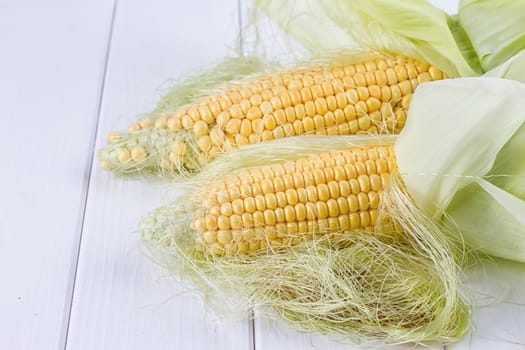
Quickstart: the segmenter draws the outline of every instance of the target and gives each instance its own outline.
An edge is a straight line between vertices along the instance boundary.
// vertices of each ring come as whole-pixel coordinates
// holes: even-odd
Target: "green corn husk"
[[[294,38],[304,46],[314,55],[321,55],[326,51],[344,48],[366,48],[400,53],[423,60],[443,70],[450,76],[472,76],[482,73],[477,57],[456,22],[444,12],[424,0],[387,1],[375,0],[362,1],[358,0],[338,0],[330,1],[310,0],[304,1],[288,0],[276,2],[269,0],[255,0],[256,6],[273,20],[290,36]]]
[[[525,168],[523,160],[525,156],[525,84],[510,80],[491,78],[469,78],[427,84],[416,92],[410,110],[407,124],[396,143],[396,150],[400,170],[409,192],[419,207],[431,216],[438,217],[444,215],[444,220],[453,222],[462,233],[467,244],[488,254],[525,263]]]
[[[519,52],[525,49],[525,2],[518,0],[460,0],[459,13],[459,22],[467,34],[479,58],[480,63],[484,71],[488,71],[504,63]]]
[[[493,77],[510,79],[519,81],[525,84],[525,50],[523,50],[499,66],[491,70],[484,74],[485,77]]]

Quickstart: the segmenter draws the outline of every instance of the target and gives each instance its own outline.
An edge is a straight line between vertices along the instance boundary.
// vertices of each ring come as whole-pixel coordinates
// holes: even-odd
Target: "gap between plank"
[[[242,56],[246,55],[245,54],[244,49],[243,22],[243,0],[237,0],[237,7],[238,29],[238,39],[239,51]],[[252,308],[248,313],[247,318],[248,316],[248,324],[249,346],[250,350],[256,350],[255,333],[255,313]]]
[[[249,337],[250,343],[249,341],[249,346],[251,350],[256,350],[255,327],[255,313],[253,309],[249,311],[248,316],[249,317],[248,324],[249,329],[248,331]]]
[[[100,92],[97,99],[97,115],[95,123],[95,130],[90,141],[90,154],[87,166],[88,167],[87,182],[83,203],[82,216],[80,226],[80,234],[77,246],[75,251],[76,255],[72,269],[73,271],[70,280],[70,289],[66,296],[69,300],[69,304],[64,316],[64,322],[62,339],[63,349],[67,349],[70,321],[71,323],[71,316],[75,291],[77,274],[78,270],[82,240],[84,229],[86,212],[92,174],[95,166],[94,162],[95,156],[95,147],[98,134],[99,125],[101,114],[108,68],[112,41],[117,8],[117,4],[118,0],[114,0],[112,8],[112,13],[111,17],[104,61],[104,66],[100,88]]]
[[[237,13],[238,19],[238,34],[239,38],[238,41],[239,47],[239,51],[243,57],[245,55],[244,48],[243,23],[243,0],[237,0],[237,5],[238,9]],[[249,333],[248,331],[249,339],[249,348],[252,350],[256,350],[255,313],[253,309],[249,311],[248,317],[248,321]]]

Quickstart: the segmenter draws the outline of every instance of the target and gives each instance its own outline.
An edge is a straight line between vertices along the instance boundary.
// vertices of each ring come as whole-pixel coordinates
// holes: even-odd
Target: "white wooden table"
[[[151,0],[93,1],[53,0],[0,0],[0,156],[2,167],[0,174],[0,349],[234,349],[346,349],[350,347],[322,337],[296,333],[279,323],[271,323],[257,316],[253,322],[246,319],[224,320],[206,310],[200,298],[172,280],[162,278],[162,274],[141,252],[136,232],[137,224],[146,213],[171,199],[164,195],[166,185],[158,182],[119,179],[99,170],[94,153],[102,146],[109,131],[124,128],[137,114],[151,110],[159,98],[158,88],[169,78],[178,76],[233,52],[243,38],[239,35],[245,3],[237,0]],[[485,277],[478,271],[469,275],[470,285],[498,296],[474,314],[478,329],[461,343],[447,348],[452,349],[521,349],[525,346],[525,267],[507,263],[490,267]],[[455,1],[434,1],[453,12]]]

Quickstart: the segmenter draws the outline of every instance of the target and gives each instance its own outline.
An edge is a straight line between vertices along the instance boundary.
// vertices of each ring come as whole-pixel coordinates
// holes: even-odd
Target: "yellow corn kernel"
[[[125,163],[129,161],[131,159],[131,155],[130,151],[126,149],[122,149],[119,153],[118,155],[118,159],[121,163]]]
[[[121,134],[118,132],[110,132],[107,137],[108,142],[111,144],[111,143],[115,143],[121,140]]]
[[[287,161],[269,166],[252,169],[206,186],[199,190],[203,192],[202,211],[206,215],[195,218],[192,224],[202,234],[199,239],[205,250],[211,253],[234,242],[244,249],[221,250],[223,255],[242,254],[249,251],[253,252],[268,246],[281,247],[296,244],[303,240],[314,239],[328,232],[347,232],[355,229],[371,231],[382,229],[375,226],[389,220],[379,220],[385,189],[392,173],[397,170],[395,158],[392,146],[374,146],[363,148],[352,148],[342,151],[330,152],[293,161]]]
[[[128,132],[131,132],[129,133],[140,131],[142,129],[140,125],[141,124],[132,124],[128,126]]]
[[[144,148],[140,146],[135,146],[131,151],[131,158],[135,161],[140,161],[146,158],[147,154],[145,149]]]
[[[182,107],[170,115],[163,115],[157,118],[149,117],[129,126],[129,132],[150,132],[152,126],[175,133],[191,131],[203,147],[188,147],[189,150],[206,151],[206,161],[212,160],[214,156],[235,147],[290,136],[308,134],[324,135],[382,133],[399,133],[404,126],[412,94],[421,83],[448,78],[438,68],[414,59],[399,56],[385,59],[374,59],[355,64],[334,64],[303,69],[285,74],[255,78],[245,83],[233,84],[222,92],[214,94]],[[107,137],[110,144],[123,139],[118,133],[112,133]],[[112,163],[111,169],[122,169],[122,163],[118,166]],[[189,161],[196,157],[187,157],[179,161]],[[212,139],[209,147],[207,135]],[[143,145],[137,145],[145,149],[151,149]]]

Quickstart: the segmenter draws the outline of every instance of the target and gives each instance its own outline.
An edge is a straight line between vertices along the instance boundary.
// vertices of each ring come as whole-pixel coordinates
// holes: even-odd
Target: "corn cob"
[[[176,202],[158,209],[142,221],[141,238],[154,259],[179,277],[188,278],[208,297],[213,293],[220,306],[240,302],[241,306],[270,308],[300,329],[343,336],[348,340],[373,334],[382,339],[398,339],[400,332],[408,331],[408,339],[458,338],[465,333],[469,324],[468,312],[456,289],[456,267],[453,256],[453,248],[437,227],[428,220],[414,207],[399,178],[392,136],[378,138],[342,137],[291,138],[233,151],[213,163],[189,183],[188,191]],[[247,155],[259,155],[253,162],[245,160]],[[268,154],[261,151],[269,147]]]
[[[220,153],[245,145],[286,137],[306,134],[317,135],[341,135],[399,133],[406,121],[407,111],[412,95],[418,85],[428,81],[443,79],[447,76],[435,67],[414,59],[399,56],[390,58],[372,59],[358,64],[335,64],[305,69],[280,75],[256,78],[241,84],[231,86],[225,92],[213,95],[179,109],[175,113],[154,118],[148,118],[129,126],[127,135],[112,132],[108,137],[109,145],[100,152],[101,166],[105,169],[120,172],[144,171],[158,173],[196,169],[213,159]]]
[[[327,232],[344,234],[353,230],[376,231],[386,231],[389,224],[388,220],[380,218],[380,210],[383,200],[384,190],[397,166],[392,145],[361,148],[353,148],[342,151],[333,151],[292,161],[287,161],[273,165],[254,168],[200,188],[194,197],[198,203],[195,217],[190,221],[190,225],[197,233],[196,241],[199,248],[215,255],[234,255],[257,251],[269,247],[286,247],[307,240],[318,238]]]

